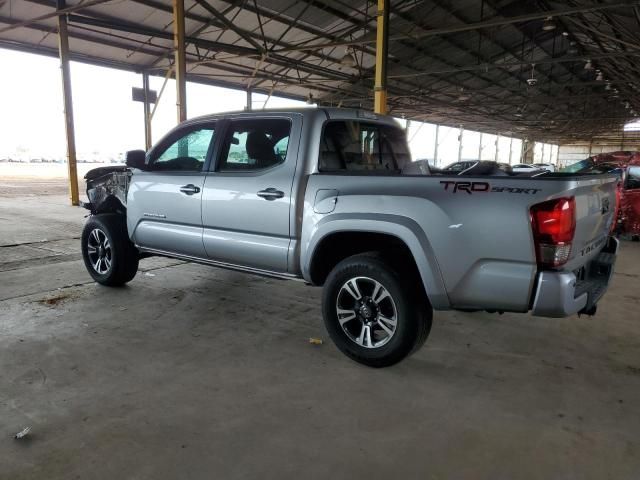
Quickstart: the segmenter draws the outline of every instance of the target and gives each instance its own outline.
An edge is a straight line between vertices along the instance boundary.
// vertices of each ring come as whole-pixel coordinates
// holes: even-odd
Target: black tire
[[[428,337],[432,322],[432,308],[415,274],[408,269],[396,268],[376,252],[352,256],[340,262],[330,273],[324,286],[322,304],[325,327],[336,346],[351,359],[371,367],[385,367],[397,363],[421,347]],[[358,342],[364,338],[362,333],[355,339],[358,329],[364,329],[367,322],[364,315],[371,315],[370,320],[384,318],[382,310],[395,308],[395,329],[392,335],[387,335],[387,329],[382,330],[381,321],[372,323],[369,332],[375,331],[375,336],[369,335],[368,341]],[[375,296],[376,281],[389,293],[391,301],[384,299],[379,303],[372,302],[372,308],[362,311],[363,305]],[[352,313],[338,313],[338,308],[344,309],[341,302],[350,301],[353,296],[355,319],[344,322],[345,328],[341,326],[340,321],[351,317]],[[360,304],[352,294],[346,295],[352,288],[345,289],[347,282],[353,279],[362,284],[357,288],[362,295]],[[385,336],[379,341],[380,347],[375,345],[378,334]],[[372,291],[366,292],[367,284]]]
[[[107,213],[90,216],[87,221],[82,232],[82,253],[85,265],[89,273],[96,282],[108,286],[120,286],[132,280],[135,276],[138,269],[139,255],[138,251],[128,237],[126,218],[122,215]],[[108,247],[104,248],[107,242],[99,243],[104,237],[108,242]]]

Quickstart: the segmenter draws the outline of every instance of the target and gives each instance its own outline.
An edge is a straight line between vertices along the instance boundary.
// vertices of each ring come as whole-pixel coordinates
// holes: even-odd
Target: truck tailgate
[[[589,179],[577,180],[572,194],[575,198],[576,208],[576,228],[569,261],[565,264],[564,269],[571,271],[580,268],[596,257],[605,245],[610,231],[613,225],[616,208],[616,194],[617,178],[613,176],[609,179],[597,181]]]
[[[594,314],[599,300],[606,291],[612,275],[618,247],[618,241],[609,235],[612,225],[615,220],[617,177],[609,176],[597,179],[583,178],[575,180],[559,197],[575,197],[575,229],[569,261],[559,269],[547,269],[538,272],[535,293],[532,304],[532,314],[549,317],[563,317],[576,313]]]

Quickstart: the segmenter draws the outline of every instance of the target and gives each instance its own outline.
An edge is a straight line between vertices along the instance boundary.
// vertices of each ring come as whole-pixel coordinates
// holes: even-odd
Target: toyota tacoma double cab
[[[133,280],[142,256],[160,255],[282,279],[296,279],[323,288],[322,311],[327,331],[339,349],[351,358],[368,366],[383,367],[400,361],[424,343],[431,328],[433,310],[519,312],[548,317],[593,314],[612,276],[618,241],[610,235],[614,222],[617,177],[609,174],[546,173],[531,178],[488,171],[484,161],[460,174],[430,171],[427,163],[412,162],[404,130],[390,117],[349,109],[312,108],[295,110],[243,112],[206,116],[181,123],[148,151],[128,151],[125,166],[103,167],[86,174],[89,216],[82,234],[82,253],[88,273],[101,285],[117,286]]]

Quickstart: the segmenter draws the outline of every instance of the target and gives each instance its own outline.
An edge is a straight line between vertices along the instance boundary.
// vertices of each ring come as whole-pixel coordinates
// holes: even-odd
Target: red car
[[[631,235],[633,240],[640,241],[640,152],[623,151],[604,153],[590,157],[568,167],[563,171],[572,172],[588,172],[601,173],[619,170],[621,177],[618,193],[619,198],[618,229],[619,233]]]

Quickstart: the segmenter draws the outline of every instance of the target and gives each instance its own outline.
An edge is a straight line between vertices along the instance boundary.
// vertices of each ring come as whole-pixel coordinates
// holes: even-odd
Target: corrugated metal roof
[[[527,2],[508,0],[461,1],[441,0],[392,0],[391,7],[389,58],[389,101],[392,114],[449,125],[551,141],[570,140],[617,128],[639,112],[640,2],[574,0],[569,2],[542,0]],[[305,99],[310,94],[322,104],[371,108],[375,55],[376,2],[339,0],[185,0],[189,80],[245,88]],[[104,2],[69,0],[67,6],[76,10],[68,14],[71,51],[76,60],[162,75],[172,66],[172,0],[113,0]],[[54,0],[0,0],[0,46],[53,55],[57,54],[56,17],[51,17],[20,24],[55,12]],[[358,64],[349,67],[340,62],[347,51],[354,54]],[[554,30],[543,30],[544,14],[553,14]],[[489,21],[494,24],[482,27],[459,28]],[[508,19],[529,14],[534,17],[515,22]],[[586,59],[591,59],[594,69],[585,70]],[[533,76],[538,80],[534,87],[526,82]],[[580,13],[562,14],[568,9],[579,9]]]

